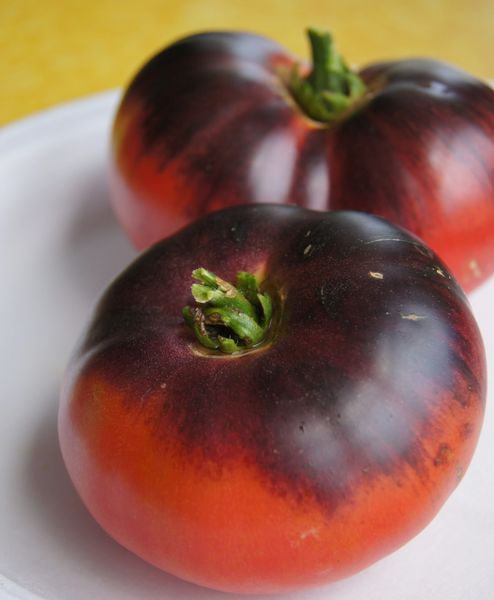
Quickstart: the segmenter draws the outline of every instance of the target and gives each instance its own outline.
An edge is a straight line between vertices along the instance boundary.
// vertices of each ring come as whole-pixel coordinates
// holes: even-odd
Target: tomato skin
[[[137,247],[144,248],[208,212],[236,204],[253,203],[291,203],[313,209],[356,209],[382,216],[418,235],[442,257],[467,291],[483,282],[494,270],[494,91],[483,83],[449,65],[426,59],[404,60],[371,65],[360,72],[369,92],[336,122],[326,126],[308,119],[290,96],[285,81],[296,60],[279,45],[256,35],[222,32],[193,35],[170,46],[147,63],[129,85],[114,121],[112,152],[112,202],[121,223]]]
[[[146,251],[113,282],[100,301],[69,365],[60,403],[59,434],[64,460],[79,494],[97,521],[120,543],[153,564],[184,579],[216,589],[244,593],[282,592],[337,580],[370,565],[412,538],[432,519],[458,483],[473,454],[483,419],[486,371],[482,340],[463,292],[442,263],[420,240],[376,217],[356,212],[318,212],[290,206],[241,206],[212,213]],[[199,350],[181,316],[181,308],[190,302],[190,272],[198,265],[221,265],[221,276],[232,279],[238,269],[265,274],[265,286],[280,303],[276,331],[268,344],[242,356],[212,356]]]

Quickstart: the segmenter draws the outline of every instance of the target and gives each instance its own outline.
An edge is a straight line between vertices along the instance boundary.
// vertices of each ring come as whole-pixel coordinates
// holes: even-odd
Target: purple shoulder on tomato
[[[210,213],[146,250],[109,286],[97,306],[68,367],[62,390],[59,414],[59,436],[63,457],[79,494],[95,518],[117,541],[158,567],[193,582],[228,591],[250,593],[282,592],[341,579],[361,570],[407,542],[432,520],[460,481],[471,460],[483,420],[486,389],[486,362],[481,337],[464,292],[439,257],[415,236],[377,216],[348,211],[318,212],[295,206],[262,204],[238,206]]]
[[[128,394],[138,405],[147,402],[142,390],[159,390],[160,381],[167,380],[163,418],[174,426],[185,447],[197,450],[198,460],[217,461],[239,452],[262,468],[268,482],[282,492],[313,493],[324,509],[333,511],[339,502],[347,502],[357,479],[393,473],[399,478],[405,462],[427,480],[432,457],[423,445],[435,437],[441,445],[441,425],[432,418],[438,411],[447,414],[456,405],[465,416],[456,423],[459,430],[474,433],[476,425],[468,420],[483,413],[485,366],[480,335],[463,292],[440,259],[418,239],[379,218],[355,212],[318,213],[295,207],[262,206],[240,207],[211,214],[147,251],[117,279],[104,297],[81,350],[91,356],[92,368],[103,368],[110,379],[132,393]],[[271,292],[277,316],[275,330],[265,348],[237,358],[208,360],[208,354],[193,351],[195,341],[181,319],[181,308],[191,302],[188,276],[199,265],[212,265],[224,279],[234,279],[236,271],[262,272],[263,288]],[[291,452],[289,448],[302,448],[303,453]]]

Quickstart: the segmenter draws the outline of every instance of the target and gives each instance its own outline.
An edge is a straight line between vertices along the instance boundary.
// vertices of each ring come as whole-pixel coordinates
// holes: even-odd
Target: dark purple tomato
[[[174,43],[145,64],[128,87],[115,118],[112,143],[113,171],[113,204],[121,223],[138,248],[144,248],[210,211],[237,204],[256,203],[296,204],[313,209],[350,209],[377,214],[415,233],[440,255],[466,290],[472,290],[494,271],[494,89],[452,66],[428,59],[399,60],[369,65],[356,74],[347,67],[326,35],[310,31],[314,68],[299,68],[297,59],[273,41],[247,33],[215,32],[191,36]]]
[[[60,405],[59,432],[63,457],[77,490],[95,519],[120,543],[153,564],[186,580],[221,590],[250,593],[280,592],[333,581],[357,572],[404,544],[430,522],[459,482],[472,457],[483,419],[486,379],[483,344],[465,296],[440,259],[418,239],[379,218],[357,212],[319,212],[292,206],[261,205],[236,207],[210,214],[147,250],[112,283],[100,301],[68,368]],[[197,282],[190,288],[192,271]]]

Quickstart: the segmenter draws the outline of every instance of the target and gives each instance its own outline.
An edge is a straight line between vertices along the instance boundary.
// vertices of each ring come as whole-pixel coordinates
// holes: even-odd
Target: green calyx
[[[330,34],[309,28],[308,32],[312,53],[313,68],[307,77],[301,77],[300,68],[297,64],[290,74],[289,88],[293,96],[306,115],[315,120],[325,123],[329,123],[337,119],[339,115],[346,111],[366,90],[365,84],[359,76],[348,67],[336,49]]]
[[[191,288],[192,294],[197,305],[193,307],[187,305],[182,311],[185,320],[194,333],[199,343],[207,348],[217,350],[227,354],[239,353],[259,345],[265,338],[270,324],[272,313],[272,302],[269,294],[260,292],[258,281],[253,274],[241,271],[237,273],[235,286],[203,268],[193,270],[192,276],[200,283],[194,283]]]

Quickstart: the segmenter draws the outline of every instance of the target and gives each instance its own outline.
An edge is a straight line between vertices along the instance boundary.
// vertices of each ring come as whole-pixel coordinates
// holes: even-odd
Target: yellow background
[[[363,64],[376,59],[410,56],[431,56],[451,62],[485,79],[494,79],[494,0],[347,0],[172,0],[43,0],[0,0],[0,125],[58,103],[108,89],[123,86],[149,56],[175,39],[189,33],[209,29],[239,29],[255,31],[272,37],[297,54],[307,57],[307,46],[303,31],[307,25],[330,29],[335,36],[337,45],[350,63]]]

